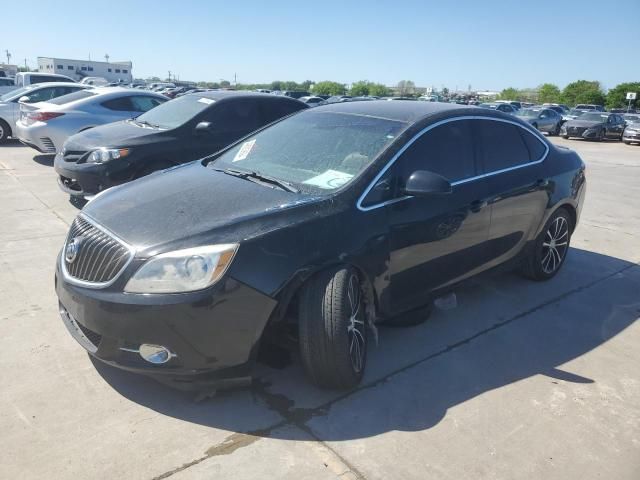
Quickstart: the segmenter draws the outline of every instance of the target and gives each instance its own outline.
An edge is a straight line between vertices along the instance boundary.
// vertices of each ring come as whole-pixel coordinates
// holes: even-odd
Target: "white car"
[[[36,110],[23,113],[16,123],[16,136],[23,143],[43,153],[55,153],[61,150],[66,139],[70,136],[93,127],[117,121],[136,117],[169,99],[153,92],[117,87],[99,87],[73,93],[45,102],[32,105]]]
[[[90,86],[73,83],[59,83],[43,83],[30,85],[26,87],[15,89],[0,96],[0,143],[4,143],[8,137],[15,136],[16,124],[20,117],[21,105],[20,101],[22,98],[24,107],[28,108],[29,104],[45,101],[84,89]]]
[[[19,88],[38,83],[59,82],[63,82],[78,83],[71,78],[65,75],[36,72],[18,72],[15,77],[15,85]]]

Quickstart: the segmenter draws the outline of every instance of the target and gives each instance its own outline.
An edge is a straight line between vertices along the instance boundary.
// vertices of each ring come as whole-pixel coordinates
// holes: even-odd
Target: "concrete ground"
[[[347,394],[316,390],[305,381],[297,358],[282,370],[260,364],[256,386],[195,403],[193,395],[172,391],[149,380],[95,363],[68,334],[59,318],[53,284],[54,260],[77,210],[57,188],[51,159],[13,142],[0,149],[0,478],[73,478],[198,479],[202,478],[367,479],[433,478],[472,479],[640,479],[640,223],[640,147],[552,139],[577,150],[588,165],[588,197],[564,270],[550,283],[532,283],[510,273],[460,289],[456,309],[438,310],[426,324],[409,329],[380,329],[380,345],[369,350],[367,377],[359,388]]]

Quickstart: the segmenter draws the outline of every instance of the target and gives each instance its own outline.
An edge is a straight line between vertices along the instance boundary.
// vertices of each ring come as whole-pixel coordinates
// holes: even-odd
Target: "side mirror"
[[[23,96],[18,99],[19,104],[20,103],[29,103],[30,99],[30,97],[28,96]]]
[[[410,196],[423,196],[447,194],[452,193],[452,187],[450,182],[442,176],[432,172],[419,170],[412,173],[406,182],[403,193]]]
[[[209,134],[213,132],[213,124],[210,122],[202,121],[197,124],[195,128],[195,133],[198,135]]]

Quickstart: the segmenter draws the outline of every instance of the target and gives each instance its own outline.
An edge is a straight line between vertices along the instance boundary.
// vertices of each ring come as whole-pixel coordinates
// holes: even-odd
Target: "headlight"
[[[147,260],[131,278],[125,286],[125,291],[131,293],[179,293],[200,290],[211,286],[223,276],[230,264],[238,248],[239,244],[223,244],[185,249],[161,254]]]
[[[87,160],[88,163],[105,163],[112,160],[128,156],[131,150],[127,149],[113,149],[101,148],[91,152]]]

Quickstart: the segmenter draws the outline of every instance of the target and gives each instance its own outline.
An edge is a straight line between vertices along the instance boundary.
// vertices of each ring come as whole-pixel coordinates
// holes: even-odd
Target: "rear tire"
[[[549,219],[539,236],[535,240],[533,250],[526,260],[522,270],[524,275],[532,280],[541,281],[548,280],[554,277],[563,265],[569,250],[571,234],[574,227],[570,215],[565,208],[559,208]]]
[[[301,292],[299,310],[299,345],[303,366],[310,380],[321,387],[340,389],[354,388],[361,380],[365,371],[367,339],[365,306],[358,273],[352,267],[345,267],[338,270],[330,270],[320,273],[308,281]]]
[[[551,134],[551,135],[556,136],[558,136],[560,133],[561,128],[560,123],[557,123],[554,129]]]
[[[0,144],[2,144],[6,142],[9,136],[13,135],[12,134],[10,126],[3,120],[0,119]]]

